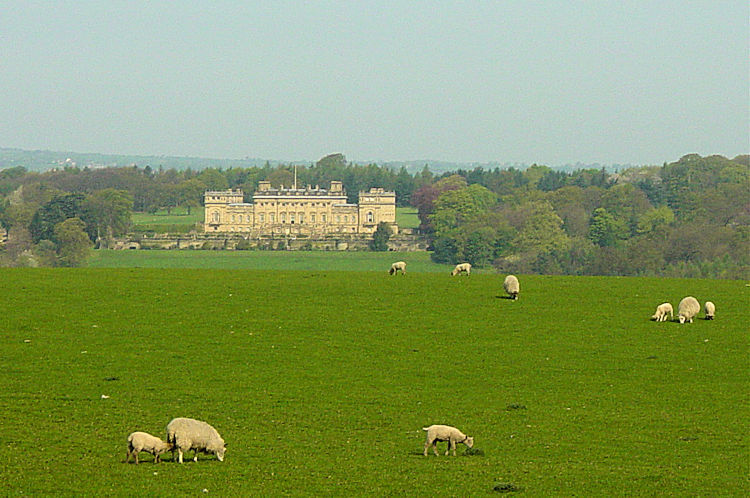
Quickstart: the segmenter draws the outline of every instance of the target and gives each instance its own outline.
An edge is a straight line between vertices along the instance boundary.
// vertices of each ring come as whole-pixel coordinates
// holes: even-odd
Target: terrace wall
[[[252,249],[321,250],[368,250],[372,237],[357,235],[330,235],[315,238],[300,236],[293,237],[273,236],[248,237],[240,234],[216,234],[191,232],[187,234],[134,234],[114,240],[108,247],[119,250],[157,249],[168,250],[202,249],[223,250],[235,250],[239,248]],[[401,233],[391,237],[388,244],[389,250],[398,251],[426,251],[427,243],[420,235]]]

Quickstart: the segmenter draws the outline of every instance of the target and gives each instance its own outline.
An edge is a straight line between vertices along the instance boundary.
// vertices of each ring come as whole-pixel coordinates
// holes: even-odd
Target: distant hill
[[[287,161],[255,158],[227,159],[169,156],[150,156],[109,154],[40,150],[26,150],[14,148],[0,148],[0,169],[22,166],[28,170],[40,172],[67,166],[92,169],[108,167],[149,166],[153,169],[200,170],[211,167],[226,169],[286,165],[313,165],[316,160],[305,160]],[[480,167],[486,170],[498,168],[503,169],[513,168],[523,170],[530,164],[506,162],[489,162],[485,163],[471,162],[462,163],[433,160],[395,161],[380,162],[353,160],[357,164],[369,164],[374,163],[397,171],[404,167],[412,175],[421,171],[427,165],[432,173],[443,173],[447,171],[472,170]],[[610,172],[626,169],[633,165],[623,165],[617,164],[609,165],[576,163],[562,166],[553,166],[552,169],[569,172],[589,168],[599,169],[603,167]]]

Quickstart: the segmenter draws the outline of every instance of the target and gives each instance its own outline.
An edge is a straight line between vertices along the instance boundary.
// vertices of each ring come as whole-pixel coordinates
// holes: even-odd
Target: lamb
[[[713,302],[709,301],[707,301],[704,306],[705,312],[705,319],[708,320],[713,320],[714,318],[715,310],[715,306]]]
[[[172,452],[174,455],[174,448],[178,450],[179,463],[183,464],[183,453],[193,449],[194,455],[193,461],[197,462],[197,456],[199,452],[210,454],[215,454],[219,461],[223,461],[226,448],[226,444],[217,431],[210,425],[205,422],[189,418],[174,418],[167,426],[167,441],[173,444]]]
[[[667,314],[671,315],[670,316],[670,320],[673,320],[673,306],[669,303],[663,303],[657,306],[655,314],[650,319],[660,322],[667,320]]]
[[[678,311],[679,323],[683,323],[687,322],[692,323],[695,316],[699,313],[700,309],[700,305],[696,298],[689,296],[681,300],[678,306]]]
[[[128,447],[126,463],[130,461],[131,456],[135,456],[135,464],[139,463],[138,454],[142,451],[150,453],[154,455],[154,463],[160,462],[160,455],[172,449],[172,444],[164,441],[159,438],[144,432],[137,431],[130,434],[127,439]]]
[[[451,449],[454,457],[456,455],[456,443],[463,443],[469,448],[473,447],[474,441],[473,437],[469,437],[456,428],[451,426],[443,425],[432,425],[422,429],[427,432],[424,448],[424,456],[427,456],[428,449],[432,444],[434,453],[438,457],[437,442],[448,441],[448,447],[444,455],[448,456]]]
[[[461,263],[456,265],[454,269],[451,272],[451,276],[454,276],[461,273],[465,273],[466,275],[470,275],[472,265],[469,263]]]
[[[406,263],[402,261],[399,261],[392,264],[388,274],[393,275],[399,272],[397,271],[401,271],[402,275],[405,275]]]
[[[520,289],[519,280],[513,275],[508,275],[505,279],[503,284],[504,290],[510,295],[510,299],[517,300]]]

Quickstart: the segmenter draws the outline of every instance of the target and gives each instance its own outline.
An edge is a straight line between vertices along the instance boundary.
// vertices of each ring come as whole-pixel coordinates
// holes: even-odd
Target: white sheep
[[[704,306],[705,312],[705,319],[708,320],[712,320],[714,319],[715,311],[715,306],[713,302],[709,301],[707,301]]]
[[[472,265],[469,263],[461,263],[456,265],[454,269],[451,272],[451,276],[454,276],[461,273],[465,273],[466,275],[470,275]]]
[[[448,446],[445,453],[446,457],[452,449],[454,457],[456,454],[456,443],[463,443],[469,448],[473,447],[474,441],[473,437],[469,437],[456,428],[451,426],[443,425],[432,425],[422,429],[427,432],[424,448],[424,456],[427,456],[428,448],[433,445],[434,455],[438,456],[437,446],[437,442],[448,441]]]
[[[406,263],[402,261],[399,261],[392,264],[388,274],[393,275],[399,272],[397,271],[401,271],[402,275],[405,275],[406,265]]]
[[[130,434],[127,439],[128,447],[127,455],[125,464],[129,462],[132,455],[134,455],[136,465],[139,461],[138,454],[142,451],[150,453],[154,455],[154,463],[160,462],[160,455],[172,449],[172,445],[156,437],[144,432],[137,431]]]
[[[651,319],[660,322],[667,320],[667,314],[671,315],[670,316],[670,320],[673,320],[673,306],[669,303],[663,303],[658,305],[654,315],[652,315]]]
[[[503,285],[505,292],[514,300],[518,299],[518,295],[520,290],[519,280],[513,275],[508,275],[505,279]]]
[[[678,311],[679,323],[683,323],[687,322],[692,323],[695,316],[699,313],[700,309],[700,305],[696,298],[691,296],[687,296],[681,300],[678,306]]]
[[[197,463],[197,456],[199,452],[211,454],[215,454],[219,461],[223,461],[226,448],[226,444],[217,431],[210,425],[205,422],[189,418],[174,418],[167,426],[167,441],[173,444],[172,453],[176,447],[178,451],[179,463],[183,464],[183,453],[191,450],[195,451],[193,460]]]

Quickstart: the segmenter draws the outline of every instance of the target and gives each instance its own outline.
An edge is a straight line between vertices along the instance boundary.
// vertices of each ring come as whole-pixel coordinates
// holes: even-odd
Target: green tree
[[[208,190],[225,190],[229,188],[229,184],[227,178],[218,170],[214,168],[208,168],[203,171],[197,178],[205,185]]]
[[[604,208],[597,208],[593,213],[590,225],[589,238],[593,243],[601,247],[611,247],[617,245],[619,241],[626,239],[628,235],[629,231],[625,222],[617,219]]]
[[[548,166],[534,164],[529,167],[523,172],[523,176],[527,179],[530,185],[536,188],[538,183],[544,176],[552,171]]]
[[[441,236],[462,224],[469,223],[486,214],[497,204],[497,195],[480,185],[475,184],[456,190],[444,191],[434,203],[434,212],[430,218],[431,223],[437,236]]]
[[[187,215],[191,215],[191,208],[198,207],[200,206],[203,195],[207,189],[206,185],[196,178],[192,178],[183,182],[178,185],[178,197],[180,205],[187,206]]]
[[[651,210],[644,213],[639,217],[637,230],[639,234],[647,234],[655,232],[663,232],[675,219],[673,211],[667,206],[662,206]]]
[[[30,226],[31,222],[39,208],[39,205],[31,202],[19,202],[8,204],[0,215],[0,223],[8,230],[15,226],[22,227],[26,229]]]
[[[644,213],[653,208],[644,193],[631,184],[628,183],[615,185],[603,193],[600,202],[600,207],[604,208],[611,215],[617,220],[623,222],[627,226],[629,233],[635,233],[639,217]]]
[[[80,218],[72,217],[54,226],[54,238],[57,245],[58,261],[61,266],[76,267],[81,265],[87,258],[92,244],[85,230],[85,224]]]
[[[375,232],[374,232],[372,241],[370,242],[370,246],[371,250],[376,251],[388,251],[388,243],[393,232],[391,227],[389,223],[385,222],[380,222],[377,227]]]
[[[494,260],[496,247],[497,235],[496,231],[491,226],[482,226],[470,232],[467,236],[463,252],[464,259],[473,265],[479,267],[490,266]]]
[[[126,191],[109,188],[95,192],[86,198],[84,202],[85,219],[87,223],[95,228],[98,240],[103,236],[107,238],[123,235],[130,228],[133,204],[133,197]]]
[[[525,206],[529,213],[513,244],[517,251],[528,256],[537,254],[541,252],[562,251],[567,250],[570,244],[570,239],[562,229],[563,221],[555,212],[550,203],[546,201],[534,201]]]
[[[291,171],[284,169],[275,169],[266,179],[271,182],[271,186],[275,188],[279,188],[283,186],[285,188],[292,188],[294,181],[294,175]]]
[[[591,214],[587,214],[584,201],[584,190],[577,186],[565,186],[548,194],[547,199],[549,200],[558,216],[563,220],[563,228],[569,236],[573,237],[580,236],[584,236],[588,234],[588,220]]]
[[[40,208],[33,217],[30,225],[30,229],[34,243],[36,243],[43,239],[52,240],[55,226],[60,223],[70,218],[76,217],[80,217],[83,212],[84,194],[76,193],[64,194],[56,196]]]

